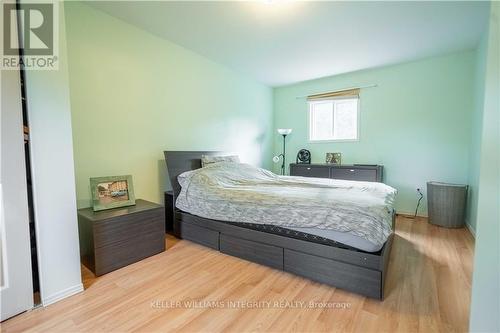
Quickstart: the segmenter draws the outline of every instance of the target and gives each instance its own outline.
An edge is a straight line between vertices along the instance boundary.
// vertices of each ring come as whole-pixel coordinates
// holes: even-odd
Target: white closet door
[[[20,74],[18,70],[0,70],[1,107],[0,128],[1,145],[0,182],[0,320],[4,320],[33,307],[33,294],[31,264],[29,228],[29,218],[27,196],[27,188],[24,149],[24,139],[22,117]],[[3,21],[0,17],[0,25],[3,26]]]

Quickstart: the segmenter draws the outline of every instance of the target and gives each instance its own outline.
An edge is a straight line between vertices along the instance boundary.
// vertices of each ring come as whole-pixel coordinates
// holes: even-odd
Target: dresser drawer
[[[378,182],[377,171],[378,170],[374,169],[348,168],[331,168],[331,178],[336,179],[348,180],[361,181],[365,181]]]
[[[294,165],[290,167],[290,175],[293,176],[313,177],[322,178],[329,178],[330,176],[330,170],[328,167],[316,166],[306,165],[302,166]]]

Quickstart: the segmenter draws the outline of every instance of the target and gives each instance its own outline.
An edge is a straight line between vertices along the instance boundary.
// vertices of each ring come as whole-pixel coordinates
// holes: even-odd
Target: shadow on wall
[[[159,199],[164,197],[164,192],[172,189],[168,175],[166,162],[165,159],[157,160],[158,172],[159,187],[158,190],[159,190],[158,195]]]
[[[77,207],[79,208],[83,208],[92,207],[93,205],[91,188],[90,183],[90,181],[88,181],[86,185],[87,192],[89,195],[89,197],[84,199],[77,198]]]
[[[248,134],[243,134],[239,136],[237,142],[226,142],[222,146],[227,148],[217,149],[205,149],[208,150],[221,151],[226,152],[229,154],[236,154],[239,156],[242,163],[246,163],[257,166],[270,168],[270,161],[263,160],[263,156],[265,151],[264,146],[266,138],[266,131],[261,131],[258,133],[249,131],[251,132]],[[165,159],[157,160],[158,180],[158,197],[163,199],[164,192],[172,189],[171,183],[169,178]],[[191,149],[194,150],[206,150],[204,149]]]
[[[227,135],[225,137],[226,139],[221,142],[218,148],[222,151],[237,153],[241,162],[250,164],[256,166],[266,165],[266,161],[263,160],[265,154],[266,136],[266,130],[260,125],[253,120],[241,119],[237,119],[230,122],[226,131]],[[269,141],[269,146],[272,144]]]
[[[266,149],[266,141],[268,138],[267,130],[262,128],[262,124],[258,124],[255,120],[251,120],[240,118],[225,124],[218,122],[208,123],[204,125],[207,142],[205,146],[201,146],[196,143],[196,148],[175,149],[166,147],[164,150],[220,151],[238,155],[242,163],[247,163],[255,166],[271,168],[271,141],[269,142],[268,149]],[[158,192],[159,198],[163,198],[164,192],[172,189],[168,175],[166,161],[162,159],[157,161],[158,177],[159,182],[158,187]],[[222,138],[222,140],[214,139],[212,138]]]

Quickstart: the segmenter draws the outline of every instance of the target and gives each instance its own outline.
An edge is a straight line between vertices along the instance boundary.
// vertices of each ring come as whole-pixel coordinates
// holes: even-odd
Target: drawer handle
[[[309,167],[307,167],[307,170],[311,170],[311,168]]]
[[[355,169],[351,169],[348,171],[352,172],[355,172]]]

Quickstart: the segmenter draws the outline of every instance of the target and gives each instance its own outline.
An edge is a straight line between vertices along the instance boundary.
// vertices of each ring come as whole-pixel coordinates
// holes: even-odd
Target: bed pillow
[[[204,167],[211,164],[219,162],[229,162],[238,163],[240,162],[239,157],[235,155],[227,156],[216,156],[202,155],[201,159],[202,167]]]

